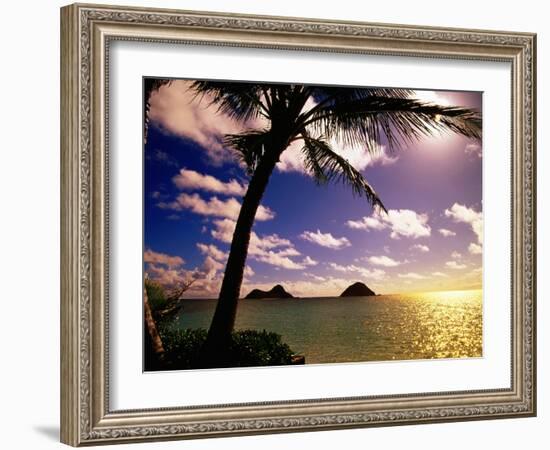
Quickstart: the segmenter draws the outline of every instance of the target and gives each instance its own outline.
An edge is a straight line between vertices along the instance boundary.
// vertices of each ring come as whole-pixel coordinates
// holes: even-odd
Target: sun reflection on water
[[[381,309],[363,322],[364,329],[372,329],[374,324],[375,336],[372,336],[371,342],[385,342],[389,339],[394,345],[377,348],[371,356],[376,360],[383,360],[447,358],[482,357],[482,315],[481,290],[477,291],[447,291],[388,296]]]

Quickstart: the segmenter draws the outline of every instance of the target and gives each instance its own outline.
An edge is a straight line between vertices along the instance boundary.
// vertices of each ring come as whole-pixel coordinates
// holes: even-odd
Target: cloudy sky
[[[351,282],[362,281],[378,293],[386,294],[404,292],[481,288],[482,236],[482,151],[480,142],[444,133],[390,153],[382,143],[376,155],[369,155],[364,148],[350,148],[334,143],[335,149],[352,163],[377,191],[388,210],[387,215],[373,209],[364,198],[354,197],[349,189],[340,185],[317,186],[303,168],[298,142],[286,151],[272,176],[256,217],[241,296],[255,288],[268,289],[279,283],[295,296],[338,296]],[[192,278],[196,280],[186,297],[216,298],[241,200],[247,186],[246,173],[222,143],[223,134],[239,132],[243,126],[220,114],[206,100],[198,101],[188,89],[188,81],[176,81],[152,94],[148,138],[144,151],[144,260],[147,276],[168,285]],[[481,109],[481,93],[417,91],[418,98],[439,103]]]

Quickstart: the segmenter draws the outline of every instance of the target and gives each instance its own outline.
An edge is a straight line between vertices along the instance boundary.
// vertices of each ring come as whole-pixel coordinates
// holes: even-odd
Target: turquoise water
[[[264,329],[278,333],[294,352],[305,355],[307,363],[323,363],[469,357],[482,357],[482,294],[480,290],[388,295],[369,297],[240,300],[236,324],[237,329]],[[208,328],[215,306],[216,300],[187,300],[173,326],[184,328]]]

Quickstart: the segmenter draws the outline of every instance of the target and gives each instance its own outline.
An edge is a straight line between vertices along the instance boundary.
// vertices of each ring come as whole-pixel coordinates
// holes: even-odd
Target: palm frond
[[[328,139],[334,138],[348,145],[366,144],[369,150],[375,149],[375,144],[380,142],[380,137],[384,135],[390,147],[394,148],[398,144],[409,143],[422,137],[432,135],[436,132],[455,132],[471,138],[481,138],[481,117],[476,111],[465,108],[445,106],[422,102],[414,99],[371,96],[361,99],[327,104],[313,112],[310,118],[302,125],[313,129],[318,135],[323,135]]]
[[[230,82],[202,81],[194,81],[191,86],[196,92],[198,96],[208,94],[211,99],[209,105],[217,105],[218,111],[238,121],[245,122],[256,118],[261,115],[267,116],[267,107],[263,100],[263,89],[265,89],[265,84]]]
[[[237,134],[229,134],[224,137],[224,144],[236,151],[241,161],[246,165],[248,174],[252,174],[255,170],[260,160],[264,154],[270,139],[270,130],[250,130],[243,133]]]
[[[317,111],[325,106],[335,105],[359,100],[363,100],[369,97],[383,97],[398,98],[402,99],[409,98],[414,94],[414,90],[397,88],[381,88],[375,87],[365,88],[343,87],[319,86],[310,86],[309,90],[312,98],[316,101],[317,105],[302,116],[307,120]]]
[[[411,89],[395,88],[367,87],[355,87],[333,86],[310,86],[312,95],[317,102],[334,103],[344,102],[364,99],[368,97],[379,97],[402,98],[411,98],[415,91]]]
[[[171,79],[146,78],[145,78],[143,82],[144,92],[144,102],[148,102],[152,93],[152,92],[156,91],[165,85],[170,85],[172,81]]]
[[[304,157],[304,163],[307,170],[311,173],[318,184],[324,184],[331,181],[337,182],[341,182],[351,188],[353,194],[366,197],[369,202],[374,206],[379,206],[383,211],[387,211],[375,190],[365,179],[361,173],[357,170],[344,158],[336,153],[325,140],[321,139],[313,138],[306,133],[302,135],[304,142],[302,150]]]
[[[144,92],[143,101],[143,110],[144,128],[143,132],[144,142],[147,142],[147,138],[148,132],[149,121],[150,101],[151,95],[154,91],[158,91],[162,86],[171,84],[172,80],[168,79],[144,78],[143,85]]]

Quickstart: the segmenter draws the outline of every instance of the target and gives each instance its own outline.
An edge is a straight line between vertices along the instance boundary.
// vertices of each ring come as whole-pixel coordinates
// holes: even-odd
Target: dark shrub
[[[281,341],[281,336],[273,332],[252,330],[242,330],[233,332],[229,358],[231,367],[267,366],[286,365],[291,363],[293,353],[289,346]],[[200,353],[208,332],[203,329],[172,330],[164,328],[160,332],[165,351],[163,367],[146,367],[146,370],[175,370],[199,368]]]
[[[207,331],[203,329],[163,330],[161,332],[161,337],[165,351],[164,360],[166,365],[165,369],[169,369],[173,370],[194,368],[199,358],[201,349],[206,339]]]
[[[243,367],[250,366],[264,366],[283,365],[290,364],[293,352],[288,345],[282,342],[281,336],[275,333],[264,330],[260,331],[252,330],[242,330],[234,332],[232,336],[231,357],[234,362],[233,366],[239,366]]]

